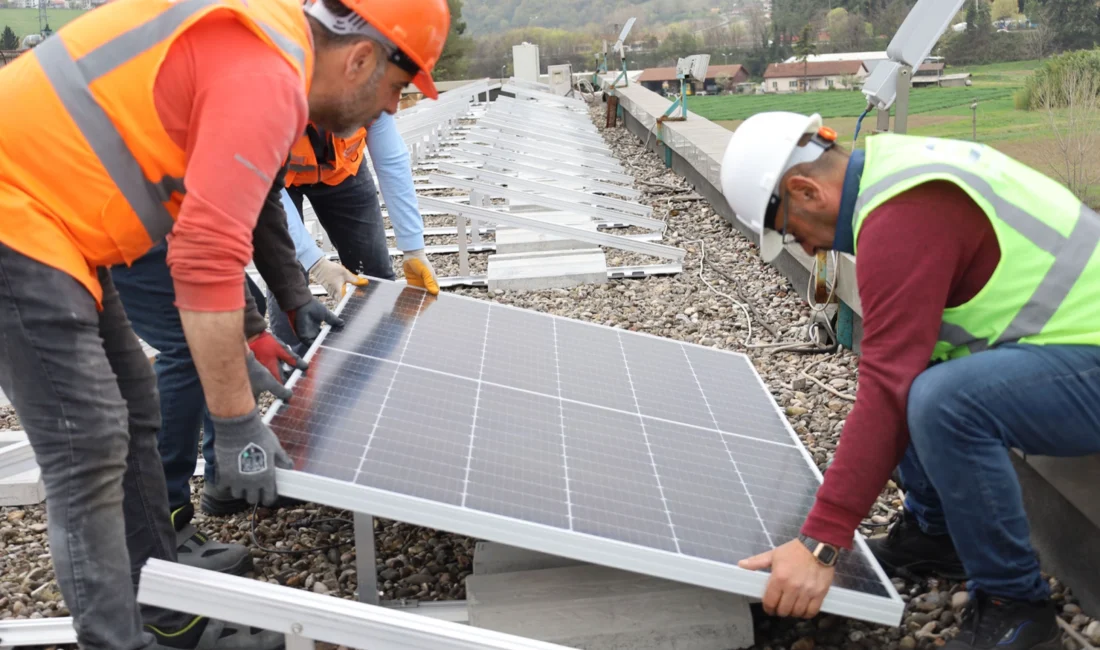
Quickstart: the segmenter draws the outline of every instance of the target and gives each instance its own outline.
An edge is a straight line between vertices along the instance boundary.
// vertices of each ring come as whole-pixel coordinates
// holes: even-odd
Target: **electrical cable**
[[[698,275],[702,282],[714,293],[726,299],[739,308],[744,312],[746,318],[747,328],[747,333],[743,343],[747,346],[752,337],[752,316],[747,306],[741,302],[715,288],[703,275],[703,270],[705,263],[705,241],[701,239],[682,243],[686,246],[697,243],[700,247],[700,261]]]
[[[319,552],[354,544],[354,537],[350,540],[316,547],[309,547],[298,550],[284,550],[265,547],[259,541],[256,535],[256,524],[259,505],[258,503],[253,506],[250,521],[250,535],[253,546],[264,552],[285,555],[302,555],[315,552]],[[296,520],[287,524],[286,528],[295,528],[314,527],[324,523],[332,522],[345,524],[354,530],[354,522],[341,518],[330,518],[314,519],[311,515],[303,519]]]
[[[853,142],[858,141],[858,137],[863,119],[864,119],[873,107],[872,103],[868,103],[867,108],[863,112],[857,119]]]

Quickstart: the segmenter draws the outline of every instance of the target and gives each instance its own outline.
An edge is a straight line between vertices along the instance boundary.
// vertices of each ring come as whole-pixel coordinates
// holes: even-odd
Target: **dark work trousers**
[[[388,247],[377,190],[368,170],[361,167],[358,174],[348,178],[338,185],[328,185],[321,183],[288,187],[287,191],[298,210],[299,215],[303,215],[303,198],[308,198],[321,225],[336,249],[341,263],[352,272],[389,280],[396,278]],[[268,292],[267,296],[269,324],[274,335],[301,354],[306,350],[290,328],[288,318]]]
[[[189,615],[137,605],[135,595],[140,569],[149,557],[176,562],[175,534],[170,522],[165,477],[157,447],[160,411],[155,374],[127,318],[108,271],[100,269],[97,276],[103,288],[102,311],[98,310],[93,296],[71,276],[0,244],[0,386],[12,403],[34,451],[45,487],[50,550],[60,589],[72,616],[82,649],[129,650],[155,647],[152,635],[142,629],[143,622],[167,630],[179,629],[193,618]]]

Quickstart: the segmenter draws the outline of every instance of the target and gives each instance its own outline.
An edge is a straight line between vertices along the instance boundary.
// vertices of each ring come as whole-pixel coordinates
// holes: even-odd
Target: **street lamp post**
[[[970,107],[972,111],[972,138],[975,142],[977,141],[976,132],[976,111],[978,106],[978,102],[976,100],[971,103]]]

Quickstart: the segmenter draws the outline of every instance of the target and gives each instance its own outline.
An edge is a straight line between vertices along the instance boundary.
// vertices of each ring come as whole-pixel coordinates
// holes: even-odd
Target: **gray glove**
[[[221,418],[212,416],[216,432],[214,447],[216,457],[215,482],[218,487],[228,487],[234,498],[243,498],[250,504],[273,505],[277,499],[275,467],[287,469],[293,467],[293,463],[282,447],[278,439],[262,420],[258,406],[246,415],[234,418]]]
[[[285,402],[289,401],[293,394],[291,390],[278,381],[264,365],[258,361],[254,353],[250,351],[246,359],[247,370],[254,398],[258,400],[260,395],[266,390],[277,398]]]
[[[290,323],[295,334],[301,342],[308,346],[319,336],[322,324],[327,323],[336,329],[344,327],[344,321],[313,297],[310,302],[297,309],[288,312]]]

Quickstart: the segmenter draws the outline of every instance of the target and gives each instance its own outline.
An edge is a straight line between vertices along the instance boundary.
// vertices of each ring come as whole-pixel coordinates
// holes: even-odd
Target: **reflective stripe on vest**
[[[153,242],[161,241],[171,230],[175,221],[165,205],[173,193],[185,193],[183,179],[167,176],[156,182],[149,180],[118,130],[92,94],[89,86],[97,79],[145,52],[171,36],[190,17],[207,6],[219,4],[216,0],[183,0],[145,23],[123,33],[76,60],[71,57],[62,39],[48,38],[32,51],[57,96],[106,171],[136,214]],[[266,24],[258,23],[275,43],[304,67],[306,54],[302,48]]]
[[[972,148],[961,165],[941,162],[922,164],[914,158],[915,164],[892,173],[870,183],[860,191],[853,216],[857,228],[873,207],[909,188],[905,181],[919,177],[939,180],[946,174],[962,182],[989,204],[995,217],[1040,250],[1050,254],[1053,262],[1004,329],[991,341],[956,323],[945,321],[941,323],[939,340],[974,354],[997,345],[1040,336],[1059,310],[1094,258],[1100,241],[1100,216],[1083,203],[1075,200],[1077,214],[1071,233],[1065,236],[1040,216],[998,194],[989,181],[966,165],[979,162],[983,154],[982,149]],[[906,136],[893,136],[885,146],[903,145],[913,147],[912,140],[898,139]],[[1029,169],[1021,173],[1029,175],[1015,180],[1026,185],[1034,171]],[[1002,251],[1002,263],[1012,263],[1011,252]],[[929,139],[923,146],[930,151],[936,148],[936,140]],[[869,177],[867,170],[876,161],[869,155],[864,178]],[[1013,166],[996,172],[1012,176]],[[1100,330],[1095,337],[1100,339]]]

